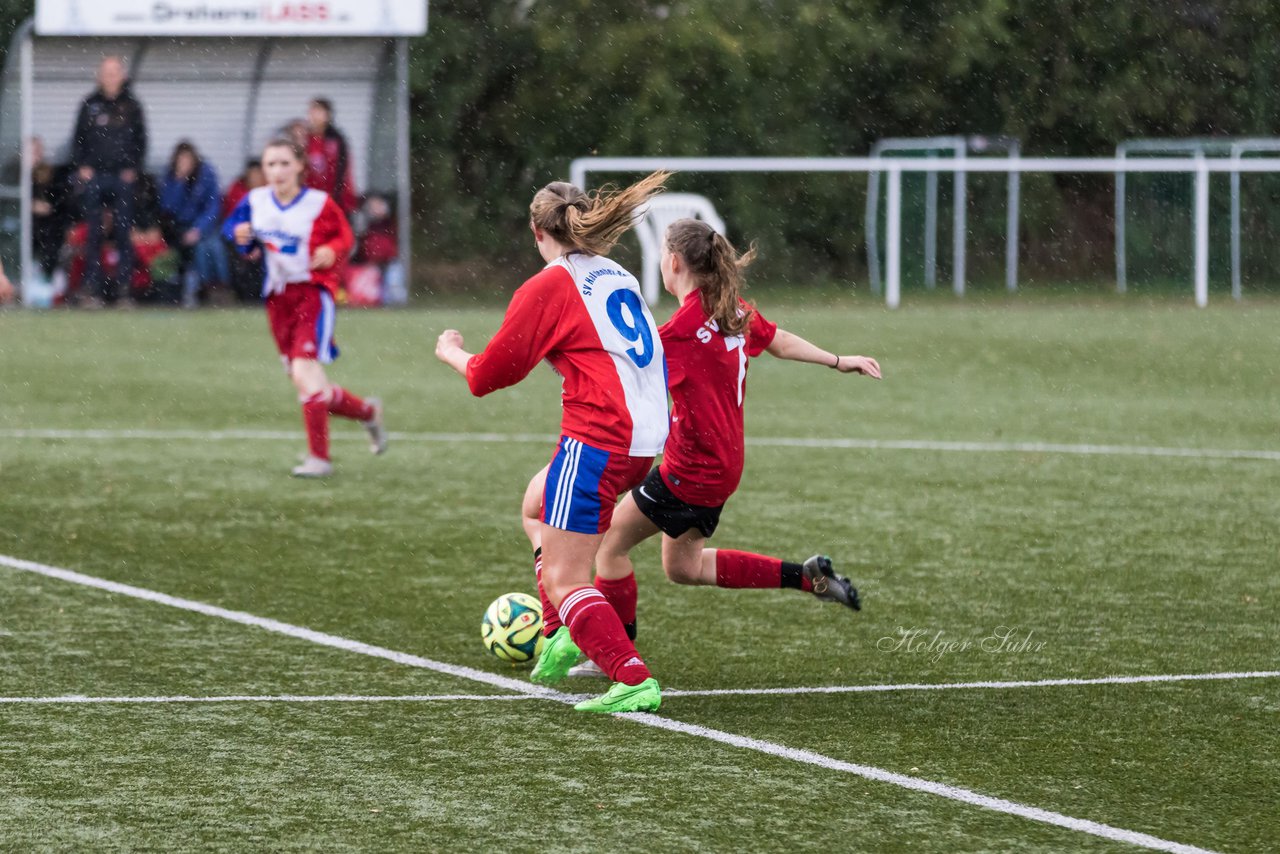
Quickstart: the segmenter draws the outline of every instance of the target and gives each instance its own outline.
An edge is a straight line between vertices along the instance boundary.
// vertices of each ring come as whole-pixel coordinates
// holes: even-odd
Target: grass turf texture
[[[298,412],[258,312],[0,315],[0,429],[290,430],[296,440],[0,439],[0,552],[504,675],[523,674],[487,656],[479,642],[479,615],[497,593],[531,589],[531,561],[516,520],[525,481],[549,457],[558,414],[556,380],[544,368],[519,387],[478,402],[430,353],[439,330],[456,325],[475,348],[499,322],[495,310],[458,311],[342,314],[337,336],[347,352],[330,375],[356,392],[383,395],[393,432],[545,434],[546,441],[401,440],[375,460],[357,427],[334,420],[336,477],[316,484],[286,477],[302,443]],[[822,549],[865,591],[861,615],[795,593],[678,588],[661,581],[654,547],[639,553],[641,647],[664,687],[686,689],[970,681],[1276,669],[1280,582],[1276,577],[1275,461],[755,446],[714,544],[801,558]],[[446,848],[509,845],[513,827],[531,842],[548,822],[557,847],[737,848],[743,839],[793,849],[1108,850],[1114,843],[853,777],[536,701],[452,703],[4,706],[0,839],[25,847]],[[1101,306],[1029,300],[1016,306],[930,303],[890,313],[862,303],[764,305],[772,320],[829,348],[878,356],[888,379],[878,383],[761,357],[748,380],[748,436],[1113,444],[1275,450],[1280,306],[1188,308],[1180,301]],[[1277,769],[1280,681],[1273,680],[775,697],[668,697],[663,716],[951,784],[1185,843],[1226,850],[1259,849],[1280,835]],[[495,694],[499,690],[0,567],[0,695]],[[912,629],[970,646],[942,652],[880,641]],[[1031,642],[1018,651],[984,652],[980,642],[1004,625]]]

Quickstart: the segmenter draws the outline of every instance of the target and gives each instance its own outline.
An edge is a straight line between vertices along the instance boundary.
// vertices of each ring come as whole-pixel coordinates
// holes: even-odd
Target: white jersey
[[[563,433],[590,446],[638,457],[652,457],[661,451],[668,431],[666,368],[661,338],[633,275],[606,257],[575,254],[554,261],[517,290],[502,325],[483,352],[468,361],[467,377],[473,393],[482,394],[517,383],[545,358],[563,378]]]
[[[350,245],[350,231],[344,216],[326,193],[312,188],[304,188],[289,204],[281,205],[268,185],[249,191],[228,219],[223,233],[230,233],[240,222],[250,222],[255,239],[266,249],[266,275],[263,291],[267,295],[283,291],[287,284],[313,282],[326,286],[332,291],[336,285],[332,270],[317,274],[310,269],[313,252],[319,246],[331,242],[348,247],[338,253],[338,260],[342,261]]]

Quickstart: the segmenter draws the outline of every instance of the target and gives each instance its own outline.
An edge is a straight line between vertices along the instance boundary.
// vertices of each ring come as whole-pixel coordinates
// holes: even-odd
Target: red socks
[[[534,560],[535,574],[539,596],[542,604],[543,616],[543,633],[545,637],[550,637],[559,628],[563,625],[557,609],[551,602],[542,583],[542,551],[540,547],[534,551]]]
[[[373,417],[373,408],[362,399],[341,387],[333,386],[331,390],[331,396],[328,406],[328,413],[359,421],[366,421]]]
[[[634,572],[622,579],[608,579],[597,576],[593,585],[605,598],[616,612],[629,638],[634,641],[636,637],[637,609],[638,590]]]
[[[585,586],[573,589],[560,603],[560,612],[574,642],[583,652],[609,674],[611,680],[629,685],[637,685],[649,678],[651,674],[628,637],[616,613],[605,598],[595,587]]]
[[[801,565],[785,563],[781,559],[739,551],[721,549],[716,552],[716,585],[723,588],[771,588],[792,587],[811,592],[812,586],[808,579],[803,578]]]
[[[373,417],[373,408],[361,398],[338,386],[333,386],[328,396],[323,392],[319,392],[301,401],[304,423],[308,440],[309,453],[313,456],[328,461],[329,457],[328,415],[332,414],[359,421],[366,421]]]
[[[328,423],[329,404],[325,399],[324,392],[319,392],[301,401],[305,428],[307,435],[309,452],[312,456],[329,461],[329,446]]]

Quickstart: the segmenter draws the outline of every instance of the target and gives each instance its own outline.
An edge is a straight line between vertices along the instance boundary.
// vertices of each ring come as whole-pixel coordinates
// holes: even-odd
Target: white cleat
[[[566,675],[572,677],[608,678],[608,674],[603,671],[594,661],[589,658],[584,658],[582,662],[569,669]]]
[[[291,473],[293,477],[304,478],[323,478],[332,474],[333,468],[330,462],[311,455],[308,455],[301,464],[292,469]]]
[[[383,405],[380,398],[370,397],[367,401],[373,411],[373,415],[369,420],[362,422],[370,438],[370,450],[375,455],[380,455],[384,453],[387,447],[388,437],[383,421]]]

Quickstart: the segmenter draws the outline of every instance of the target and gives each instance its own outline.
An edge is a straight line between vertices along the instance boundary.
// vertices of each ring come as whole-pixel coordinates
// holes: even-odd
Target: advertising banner
[[[427,0],[37,0],[36,33],[43,36],[403,36],[425,35],[427,27]]]

